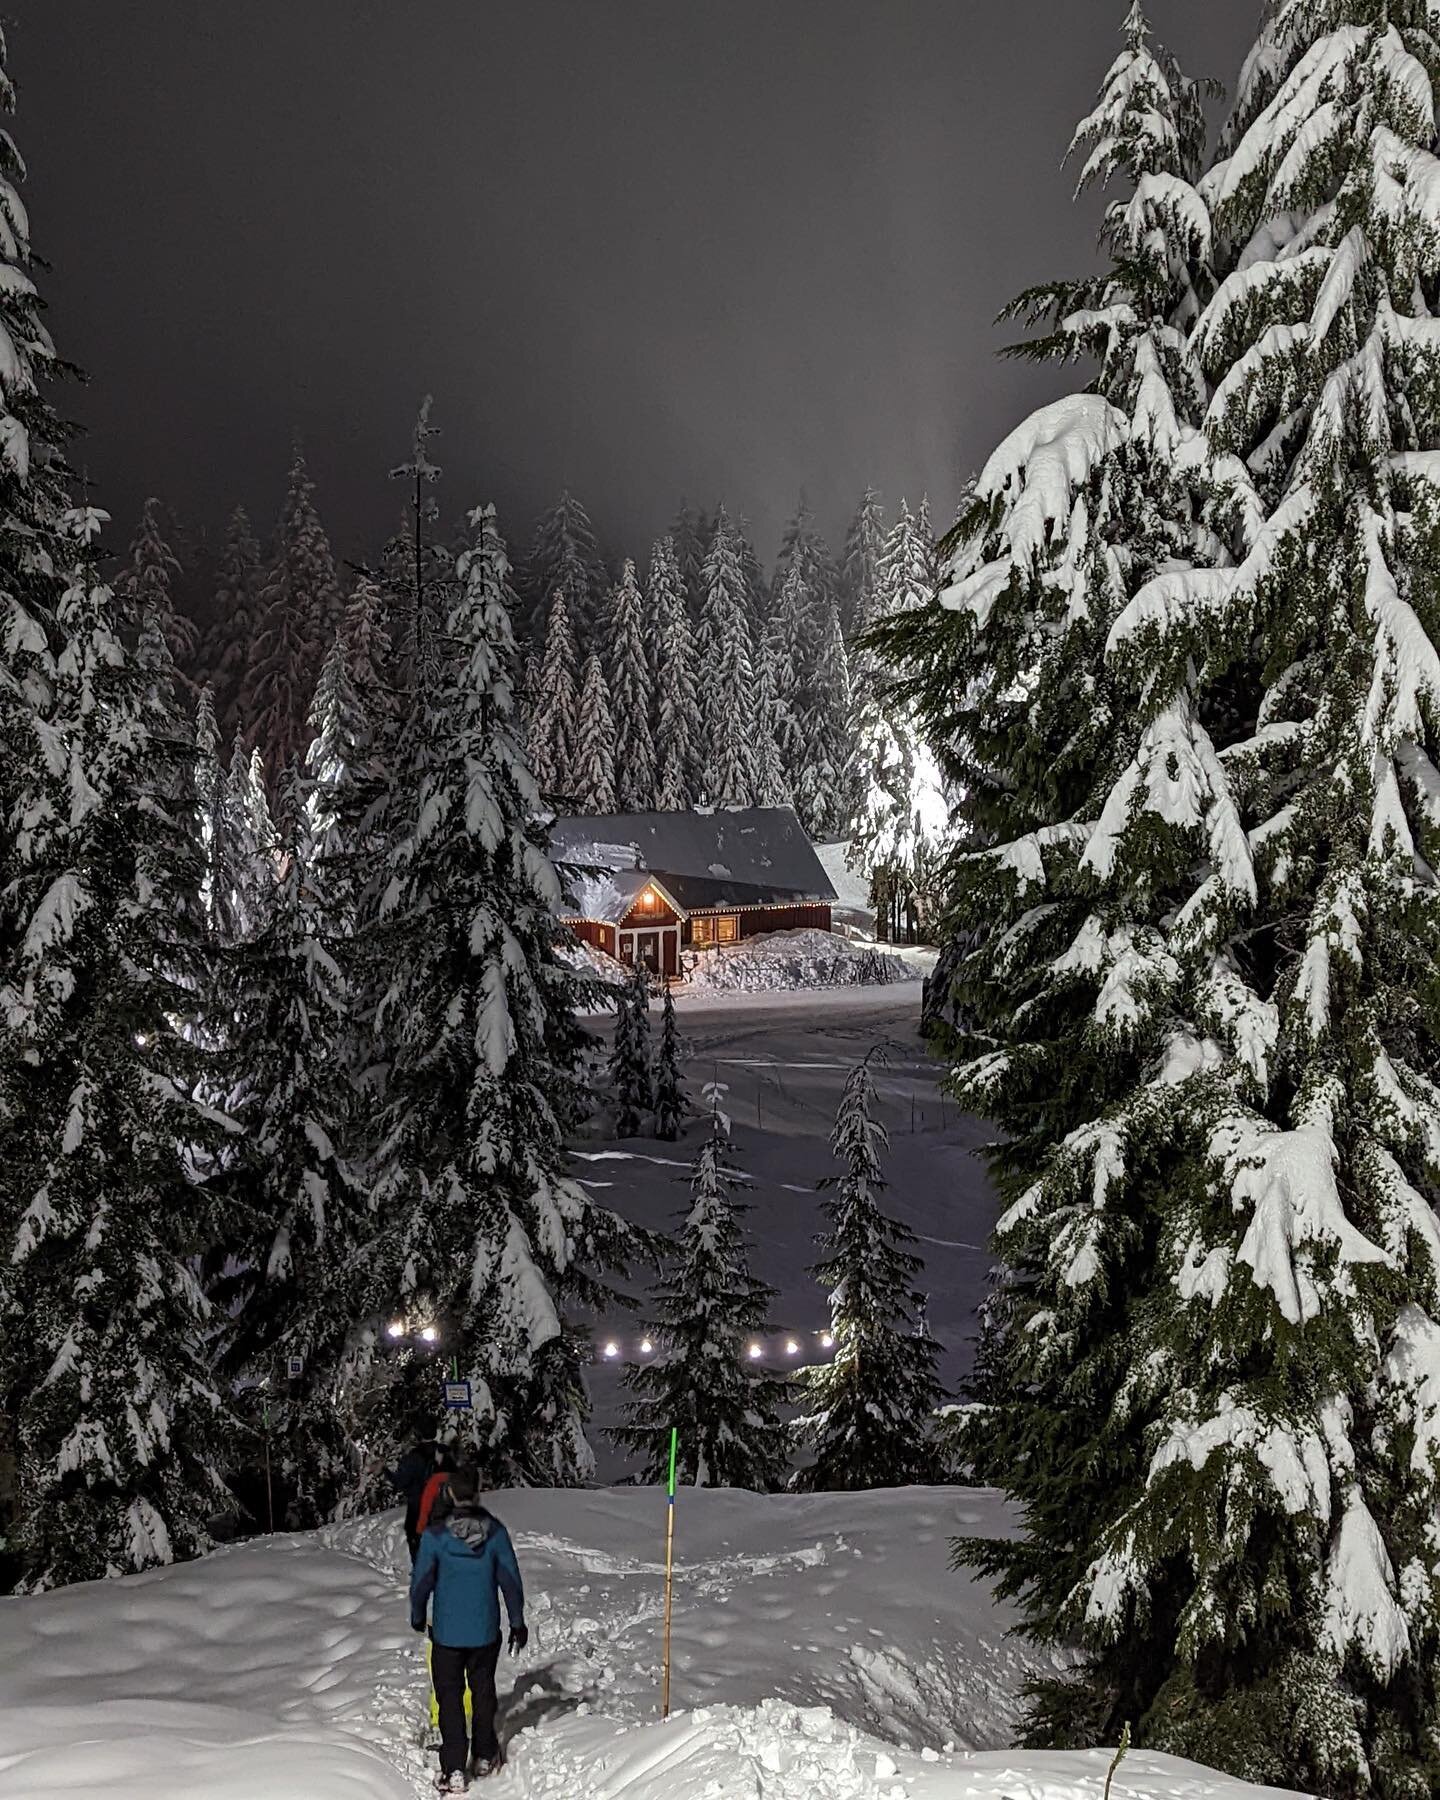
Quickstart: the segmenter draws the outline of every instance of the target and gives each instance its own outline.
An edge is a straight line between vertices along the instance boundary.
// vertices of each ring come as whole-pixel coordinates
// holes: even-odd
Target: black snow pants
[[[500,1753],[495,1727],[497,1705],[496,1674],[501,1642],[499,1638],[482,1647],[453,1647],[432,1642],[431,1677],[438,1705],[441,1736],[441,1769],[446,1775],[464,1770],[467,1758],[464,1707],[465,1690],[468,1683],[472,1704],[470,1752],[478,1759],[496,1759]]]

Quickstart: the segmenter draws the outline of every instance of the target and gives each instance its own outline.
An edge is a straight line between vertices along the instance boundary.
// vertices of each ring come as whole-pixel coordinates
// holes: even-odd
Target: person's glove
[[[412,1616],[410,1623],[411,1629],[418,1633],[423,1633],[426,1629],[426,1621],[424,1617],[416,1618]]]
[[[522,1624],[516,1626],[512,1626],[509,1637],[509,1650],[512,1655],[524,1650],[528,1643],[528,1628]]]

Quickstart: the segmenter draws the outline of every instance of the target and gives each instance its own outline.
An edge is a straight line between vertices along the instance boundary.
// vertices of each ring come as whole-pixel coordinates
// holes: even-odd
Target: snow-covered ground
[[[659,1720],[664,1500],[656,1490],[523,1491],[494,1499],[515,1537],[529,1592],[530,1648],[501,1664],[502,1728],[511,1764],[483,1793],[507,1800],[1100,1800],[1106,1753],[1037,1756],[1007,1751],[1025,1659],[989,1593],[945,1567],[950,1533],[1007,1529],[997,1497],[972,1490],[914,1490],[856,1496],[775,1497],[683,1491],[679,1504],[672,1719]],[[257,1540],[179,1568],[0,1604],[0,1800],[35,1800],[82,1788],[118,1800],[401,1800],[426,1791],[430,1769],[421,1644],[406,1627],[403,1539],[394,1515],[315,1535]],[[1168,1758],[1132,1753],[1114,1782],[1114,1800],[1243,1800],[1269,1794]]]
[[[761,934],[736,944],[693,953],[685,984],[692,990],[740,991],[750,993],[826,988],[849,985],[881,985],[911,979],[913,971],[898,957],[888,954],[884,947],[859,943],[831,932],[815,929],[800,929]]]

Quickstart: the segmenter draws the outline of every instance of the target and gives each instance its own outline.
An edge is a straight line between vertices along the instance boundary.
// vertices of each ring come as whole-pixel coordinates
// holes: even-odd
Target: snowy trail
[[[658,1722],[663,1497],[651,1489],[500,1494],[493,1504],[513,1529],[530,1596],[531,1646],[519,1660],[502,1656],[500,1686],[510,1768],[482,1791],[498,1800],[1099,1800],[1104,1755],[1039,1758],[1007,1752],[1025,1659],[990,1595],[946,1568],[946,1541],[955,1530],[1004,1531],[998,1497],[967,1489],[805,1497],[683,1492],[680,1499],[673,1719]],[[404,1583],[409,1564],[394,1515],[310,1535],[257,1540],[181,1568],[0,1604],[0,1800],[31,1800],[101,1783],[109,1800],[401,1800],[431,1792],[422,1644],[407,1628]],[[1264,1793],[1161,1757],[1127,1760],[1114,1800],[1236,1800]]]

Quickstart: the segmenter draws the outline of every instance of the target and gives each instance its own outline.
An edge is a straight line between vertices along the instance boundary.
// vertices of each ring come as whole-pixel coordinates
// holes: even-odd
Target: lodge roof
[[[834,904],[836,893],[793,809],[786,807],[715,811],[655,812],[557,817],[550,826],[550,848],[566,885],[570,916],[616,923],[646,884],[642,876],[651,874],[684,912],[780,904]],[[587,910],[601,905],[621,912]]]

